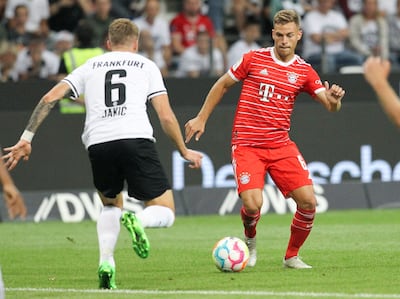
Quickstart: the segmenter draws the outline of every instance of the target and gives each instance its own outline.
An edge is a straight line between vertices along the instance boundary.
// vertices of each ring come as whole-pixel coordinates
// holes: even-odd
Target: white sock
[[[146,207],[141,211],[135,214],[140,221],[143,227],[169,227],[173,225],[175,218],[174,212],[171,209],[164,206],[156,205],[153,205]]]
[[[117,242],[118,237],[120,230],[120,219],[122,212],[120,208],[111,206],[104,206],[101,211],[97,223],[97,231],[98,237],[100,258],[99,263],[100,264],[105,261],[108,261],[115,268],[114,253],[114,249]]]
[[[2,277],[1,268],[0,269],[0,299],[4,299],[5,297],[5,289]]]

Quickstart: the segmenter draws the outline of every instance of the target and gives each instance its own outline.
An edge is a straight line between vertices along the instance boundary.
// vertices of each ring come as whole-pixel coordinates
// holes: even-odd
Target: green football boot
[[[116,289],[115,276],[115,268],[108,262],[104,262],[98,267],[99,287],[101,289]]]
[[[121,222],[126,228],[130,234],[132,239],[132,246],[137,255],[142,258],[147,258],[149,254],[150,244],[145,232],[139,220],[135,215],[129,212],[125,211],[121,217]]]

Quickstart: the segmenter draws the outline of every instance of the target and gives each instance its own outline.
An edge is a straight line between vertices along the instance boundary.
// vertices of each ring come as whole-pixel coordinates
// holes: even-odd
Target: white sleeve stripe
[[[73,84],[72,82],[67,79],[63,78],[65,79],[62,79],[62,81],[66,82],[71,88],[74,94],[74,97],[77,98],[79,97],[79,94],[76,88]]]
[[[165,90],[159,90],[161,91],[157,91],[149,94],[147,97],[148,100],[151,99],[156,96],[163,94],[167,94],[167,91]]]

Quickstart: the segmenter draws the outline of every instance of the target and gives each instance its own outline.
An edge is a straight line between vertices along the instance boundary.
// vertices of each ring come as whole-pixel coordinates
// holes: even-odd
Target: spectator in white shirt
[[[32,35],[29,40],[27,47],[23,49],[18,53],[17,60],[15,65],[15,69],[17,74],[18,80],[35,79],[52,79],[52,75],[53,76],[57,74],[60,62],[60,58],[54,53],[46,49],[45,42],[43,38],[36,35]]]
[[[168,67],[164,59],[163,54],[161,50],[156,48],[154,39],[153,39],[150,31],[146,30],[142,30],[141,32],[140,30],[139,41],[139,54],[140,54],[146,57],[155,62],[164,77],[168,77]]]
[[[8,21],[12,20],[14,16],[15,7],[22,4],[28,7],[29,12],[28,19],[26,25],[26,29],[28,32],[38,34],[43,36],[47,36],[49,31],[48,24],[48,20],[50,15],[49,2],[48,0],[8,0],[6,5],[5,16]]]
[[[347,43],[349,35],[349,27],[344,14],[334,10],[335,0],[319,0],[316,9],[309,12],[305,15],[303,22],[304,41],[303,46],[303,57],[315,68],[323,73],[334,73],[339,71],[342,67],[346,66],[361,65],[363,61],[361,56],[352,51],[347,47]]]
[[[362,12],[352,16],[349,21],[350,34],[349,38],[352,47],[365,59],[372,55],[373,56],[379,56],[384,59],[389,59],[389,45],[388,24],[385,18],[379,14],[378,5],[378,0],[363,0]]]
[[[248,51],[257,49],[261,47],[257,42],[260,38],[261,34],[261,29],[259,20],[253,17],[248,17],[241,33],[241,38],[235,42],[229,47],[227,56],[228,60],[228,66],[227,64],[228,69],[234,64],[241,58],[243,54],[247,53]]]
[[[163,17],[160,13],[160,4],[159,0],[147,0],[145,4],[144,11],[143,15],[137,18],[133,19],[133,21],[138,27],[140,31],[146,30],[150,32],[152,37],[154,41],[154,46],[156,51],[161,51],[163,56],[164,61],[169,65],[170,64],[172,55],[171,50],[171,37],[169,27],[169,23]]]
[[[202,31],[197,34],[196,40],[196,44],[190,47],[185,49],[180,58],[177,73],[177,77],[186,77],[195,78],[203,76],[219,76],[223,74],[224,70],[224,58],[222,53],[217,47],[212,47],[212,51],[210,48],[212,44],[212,39],[207,31]],[[212,52],[212,55],[209,53]]]

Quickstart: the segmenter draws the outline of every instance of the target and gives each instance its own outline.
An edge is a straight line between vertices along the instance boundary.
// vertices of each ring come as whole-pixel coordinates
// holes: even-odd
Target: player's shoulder
[[[299,55],[297,54],[295,54],[294,58],[294,62],[297,64],[307,67],[312,67],[310,63],[309,63],[303,58]]]
[[[247,53],[250,56],[271,56],[271,53],[272,47],[268,47],[264,48],[261,48],[249,50]]]

